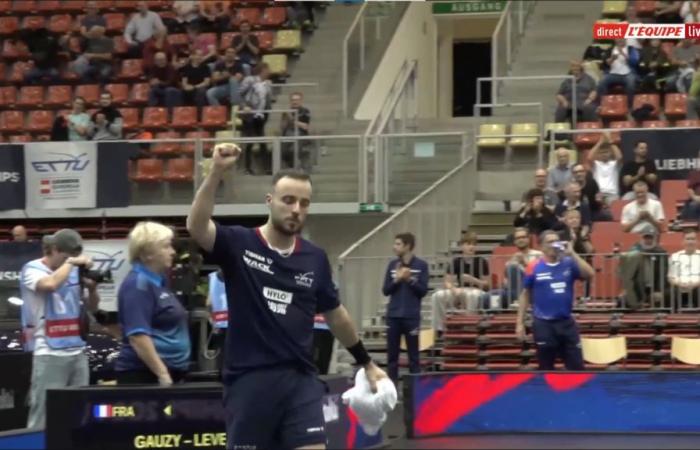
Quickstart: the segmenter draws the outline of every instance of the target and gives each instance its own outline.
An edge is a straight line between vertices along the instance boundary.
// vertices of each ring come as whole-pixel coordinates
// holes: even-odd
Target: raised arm
[[[236,162],[241,152],[240,148],[234,144],[225,143],[216,145],[213,151],[212,164],[211,170],[197,191],[187,218],[187,230],[194,240],[207,252],[212,252],[216,236],[216,228],[212,218],[215,202],[216,190],[226,171],[232,168]]]

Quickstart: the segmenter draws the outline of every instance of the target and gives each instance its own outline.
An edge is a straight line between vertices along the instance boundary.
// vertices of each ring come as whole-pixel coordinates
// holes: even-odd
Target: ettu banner
[[[97,150],[96,143],[90,142],[46,142],[25,144],[25,166],[27,199],[26,208],[31,209],[96,208],[97,178]]]
[[[621,136],[621,148],[625,162],[634,161],[634,149],[639,141],[646,141],[648,148],[648,159],[654,162],[656,169],[661,180],[686,180],[690,172],[700,169],[700,129],[658,130],[650,130],[648,131],[622,131]]]

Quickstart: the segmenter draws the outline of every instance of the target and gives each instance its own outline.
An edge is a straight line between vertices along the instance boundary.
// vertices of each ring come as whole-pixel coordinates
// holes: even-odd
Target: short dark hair
[[[295,180],[304,181],[308,181],[311,185],[311,178],[309,174],[303,171],[296,169],[282,169],[276,172],[272,178],[272,184],[273,188],[282,178],[290,178]]]
[[[464,233],[459,241],[460,246],[466,243],[472,244],[476,244],[478,241],[478,236],[476,232],[472,231],[469,231]]]
[[[536,188],[534,188],[529,190],[526,194],[526,199],[527,201],[531,201],[536,197],[541,196],[539,197],[544,197],[544,193],[542,189]]]
[[[683,228],[682,232],[684,236],[690,234],[697,235],[698,231],[696,227],[686,227],[688,228]]]
[[[415,244],[415,237],[412,233],[406,232],[402,233],[400,233],[395,236],[395,239],[401,240],[404,245],[408,245],[411,251],[412,249],[413,251]]]
[[[640,143],[644,143],[648,145],[648,142],[644,139],[640,139],[635,142],[635,149],[638,145],[639,146]]]

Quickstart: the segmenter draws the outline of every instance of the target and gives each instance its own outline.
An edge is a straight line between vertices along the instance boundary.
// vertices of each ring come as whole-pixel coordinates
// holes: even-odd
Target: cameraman
[[[44,257],[25,263],[22,269],[20,280],[20,289],[23,302],[22,311],[22,323],[26,349],[33,352],[33,362],[30,393],[30,407],[27,428],[44,427],[46,390],[74,386],[84,386],[89,384],[89,373],[88,358],[84,351],[86,344],[81,335],[81,331],[87,331],[85,322],[86,312],[83,307],[90,311],[96,311],[99,298],[94,281],[80,276],[80,268],[88,269],[92,264],[90,258],[82,254],[82,239],[79,233],[71,229],[62,229],[52,235],[45,236],[42,241]]]
[[[129,260],[133,267],[119,288],[118,297],[119,320],[123,333],[122,345],[115,366],[118,384],[157,384],[168,386],[183,379],[189,366],[191,348],[188,326],[187,311],[166,284],[166,273],[172,267],[175,251],[172,245],[173,231],[164,225],[154,222],[140,222],[129,232]]]

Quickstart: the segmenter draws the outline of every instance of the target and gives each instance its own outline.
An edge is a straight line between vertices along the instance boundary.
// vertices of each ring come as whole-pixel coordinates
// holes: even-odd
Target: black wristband
[[[349,352],[354,358],[357,364],[361,365],[365,365],[371,362],[371,358],[364,346],[362,340],[359,340],[356,344],[352,346],[347,348]]]

